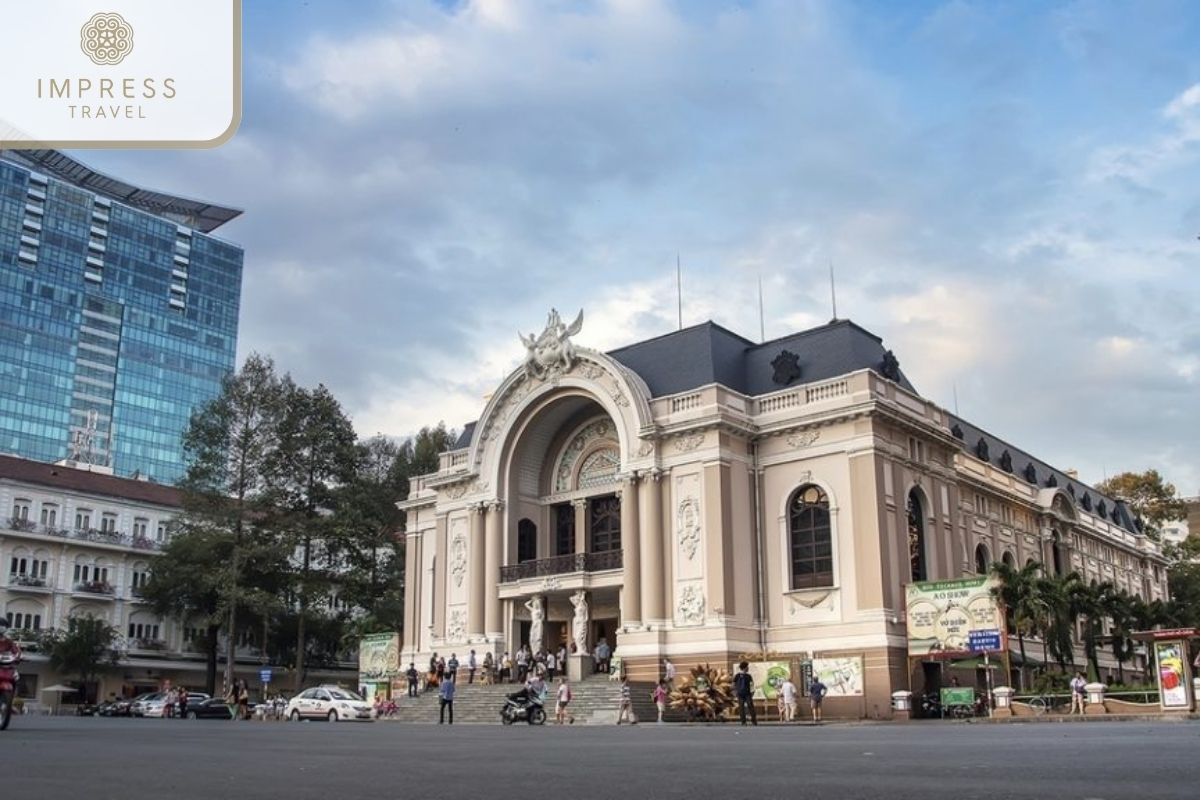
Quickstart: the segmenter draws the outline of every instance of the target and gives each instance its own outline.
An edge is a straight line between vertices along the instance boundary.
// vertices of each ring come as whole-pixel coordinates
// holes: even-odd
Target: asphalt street
[[[755,798],[1010,798],[1101,799],[1195,797],[1200,773],[1200,723],[970,724],[936,722],[808,727],[643,725],[615,727],[443,726],[387,723],[347,724],[20,717],[0,737],[0,757],[4,766],[4,797],[34,800],[162,800],[285,798],[291,800],[382,797],[461,798],[566,797],[574,800],[660,798]]]

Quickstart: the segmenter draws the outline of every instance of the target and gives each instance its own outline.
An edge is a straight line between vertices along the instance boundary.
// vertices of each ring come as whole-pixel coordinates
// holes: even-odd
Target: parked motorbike
[[[0,731],[5,730],[9,725],[13,710],[13,701],[19,676],[16,668],[19,658],[14,652],[2,652],[0,656]]]
[[[541,699],[526,690],[522,690],[506,696],[506,701],[500,712],[502,725],[510,725],[515,722],[524,720],[531,725],[540,725],[546,722],[546,713]]]
[[[975,706],[959,704],[954,704],[943,707],[938,695],[931,693],[922,695],[921,706],[922,716],[926,718],[946,718],[965,719],[976,715],[977,711]]]

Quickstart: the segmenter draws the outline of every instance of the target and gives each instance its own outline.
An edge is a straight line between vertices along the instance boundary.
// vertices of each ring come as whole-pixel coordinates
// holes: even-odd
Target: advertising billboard
[[[1191,704],[1188,695],[1186,676],[1184,643],[1180,641],[1160,641],[1154,643],[1161,702],[1162,708],[1189,708]]]
[[[846,657],[814,658],[812,664],[813,672],[827,688],[827,697],[852,696],[863,696],[863,660],[861,656]]]
[[[788,661],[760,661],[749,663],[749,671],[754,681],[754,690],[753,697],[757,700],[776,700],[780,687],[791,674],[791,667]]]
[[[359,679],[361,683],[386,682],[400,675],[400,634],[392,633],[371,634],[363,636],[359,643]]]
[[[1000,604],[992,590],[1000,585],[997,578],[980,577],[960,580],[911,583],[906,588],[908,651],[910,656],[953,656],[985,651],[991,652],[1005,650],[1004,620]]]

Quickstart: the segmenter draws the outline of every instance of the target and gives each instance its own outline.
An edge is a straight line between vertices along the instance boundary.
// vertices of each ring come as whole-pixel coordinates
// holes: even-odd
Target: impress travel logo
[[[0,49],[0,148],[91,147],[214,147],[233,137],[241,118],[241,0],[191,0],[187,3],[166,3],[159,0],[121,0],[97,9],[94,0],[41,0],[38,5],[5,10],[6,46]],[[16,6],[15,0],[0,0],[2,4]]]

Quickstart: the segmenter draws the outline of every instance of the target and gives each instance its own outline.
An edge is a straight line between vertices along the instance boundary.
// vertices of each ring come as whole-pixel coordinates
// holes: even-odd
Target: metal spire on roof
[[[832,258],[829,259],[829,271],[831,295],[831,300],[833,316],[832,321],[837,321],[836,294],[834,268]]]

